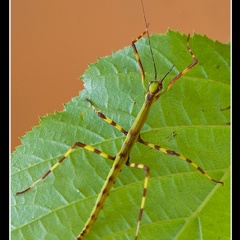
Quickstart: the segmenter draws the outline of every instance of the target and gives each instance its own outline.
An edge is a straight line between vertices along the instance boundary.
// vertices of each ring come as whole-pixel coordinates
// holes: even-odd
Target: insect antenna
[[[154,57],[152,48],[150,38],[148,29],[149,25],[149,23],[147,23],[147,21],[144,7],[143,0],[141,0],[142,9],[144,18],[145,25],[146,27],[146,31],[147,33],[149,46],[152,59],[154,70],[154,80],[157,80],[157,74],[156,65]]]

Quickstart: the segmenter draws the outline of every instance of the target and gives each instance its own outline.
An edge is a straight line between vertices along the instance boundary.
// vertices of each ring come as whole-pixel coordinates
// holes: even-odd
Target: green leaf
[[[144,140],[178,152],[191,159],[215,179],[224,181],[224,187],[211,181],[193,167],[177,158],[136,143],[130,156],[130,161],[145,164],[150,168],[149,186],[139,235],[139,239],[212,239],[230,239],[230,125],[230,45],[211,40],[195,33],[190,39],[190,45],[199,62],[195,67],[175,83],[173,87],[154,104],[141,134]],[[12,189],[11,209],[12,231],[12,240],[27,239],[61,240],[75,239],[82,229],[89,216],[99,192],[113,163],[96,154],[77,147],[68,158],[46,178],[25,194],[15,196],[16,192],[25,189],[44,174],[77,140],[95,147],[113,156],[117,155],[125,136],[112,126],[100,119],[84,99],[88,98],[106,115],[118,123],[126,130],[130,128],[144,100],[145,91],[141,83],[141,74],[132,48],[130,46],[107,57],[101,58],[85,72],[82,78],[85,83],[85,90],[65,105],[64,110],[40,119],[40,125],[35,127],[22,138],[22,143],[12,155],[11,181]],[[125,166],[117,180],[98,218],[86,239],[123,240],[134,238],[143,189],[144,171]],[[191,63],[192,59],[186,47],[187,36],[170,30],[164,35],[152,35],[151,41],[159,79],[174,65],[176,65],[165,81],[165,87],[167,82]],[[154,78],[153,66],[147,39],[143,38],[136,43],[146,74],[146,83]]]

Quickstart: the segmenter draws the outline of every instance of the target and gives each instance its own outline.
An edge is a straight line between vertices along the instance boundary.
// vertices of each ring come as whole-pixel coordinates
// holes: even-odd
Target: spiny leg
[[[150,171],[148,166],[141,164],[135,163],[131,163],[130,164],[129,159],[126,164],[127,166],[136,168],[141,169],[143,169],[145,171],[144,186],[143,192],[142,196],[141,205],[138,218],[137,226],[135,234],[135,240],[137,240],[140,227],[142,216],[144,208],[146,197],[148,182],[149,175],[149,171]]]
[[[40,178],[27,188],[24,190],[16,193],[16,195],[22,194],[28,191],[29,190],[39,182],[44,179],[52,172],[68,157],[75,147],[80,147],[86,149],[95,153],[105,158],[110,160],[114,160],[115,158],[95,148],[80,142],[76,142],[76,143],[72,145],[68,151],[60,158],[58,162],[53,165],[45,174],[43,174],[41,178]]]
[[[184,156],[172,150],[166,149],[159,146],[145,141],[139,136],[138,142],[139,142],[149,147],[165,153],[171,155],[173,155],[183,160],[191,165],[203,174],[212,181],[218,183],[223,184],[223,182],[216,180],[211,177],[200,167],[191,160]],[[127,135],[128,131],[127,131],[114,121],[107,117],[97,109],[96,109],[92,103],[89,99],[86,99],[91,105],[94,110],[98,115],[101,118],[105,121],[113,126],[126,135]]]

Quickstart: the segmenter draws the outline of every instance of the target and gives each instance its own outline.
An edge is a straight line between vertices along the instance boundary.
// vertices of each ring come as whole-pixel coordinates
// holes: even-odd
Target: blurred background
[[[78,95],[83,86],[82,82],[78,79],[90,63],[96,62],[98,57],[103,57],[109,55],[113,52],[130,45],[132,40],[140,34],[145,28],[140,0],[70,0],[66,1],[52,0],[33,1],[29,0],[11,0],[11,151],[21,143],[19,137],[24,135],[34,126],[39,124],[39,117],[63,110],[63,103],[69,102],[71,98]],[[150,27],[150,33],[164,33],[170,28],[187,34],[195,32],[201,34],[205,34],[210,38],[227,44],[230,40],[230,0],[203,0],[199,1],[187,0],[144,0],[145,10]]]

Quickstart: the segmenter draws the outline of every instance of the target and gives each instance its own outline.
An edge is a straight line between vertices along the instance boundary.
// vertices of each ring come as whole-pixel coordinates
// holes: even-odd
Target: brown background
[[[82,82],[77,79],[84,71],[89,63],[95,62],[98,57],[103,57],[130,44],[131,40],[145,30],[140,0],[68,0],[63,1],[55,0],[11,0],[11,137],[12,151],[20,142],[19,137],[23,135],[39,122],[38,116],[43,116],[48,113],[52,114],[56,110],[61,111],[64,103],[68,102],[73,97],[82,89]],[[205,34],[209,37],[225,43],[230,42],[230,0],[144,0],[147,18],[150,23],[150,32],[165,33],[168,28],[186,33],[191,33],[195,32]]]

